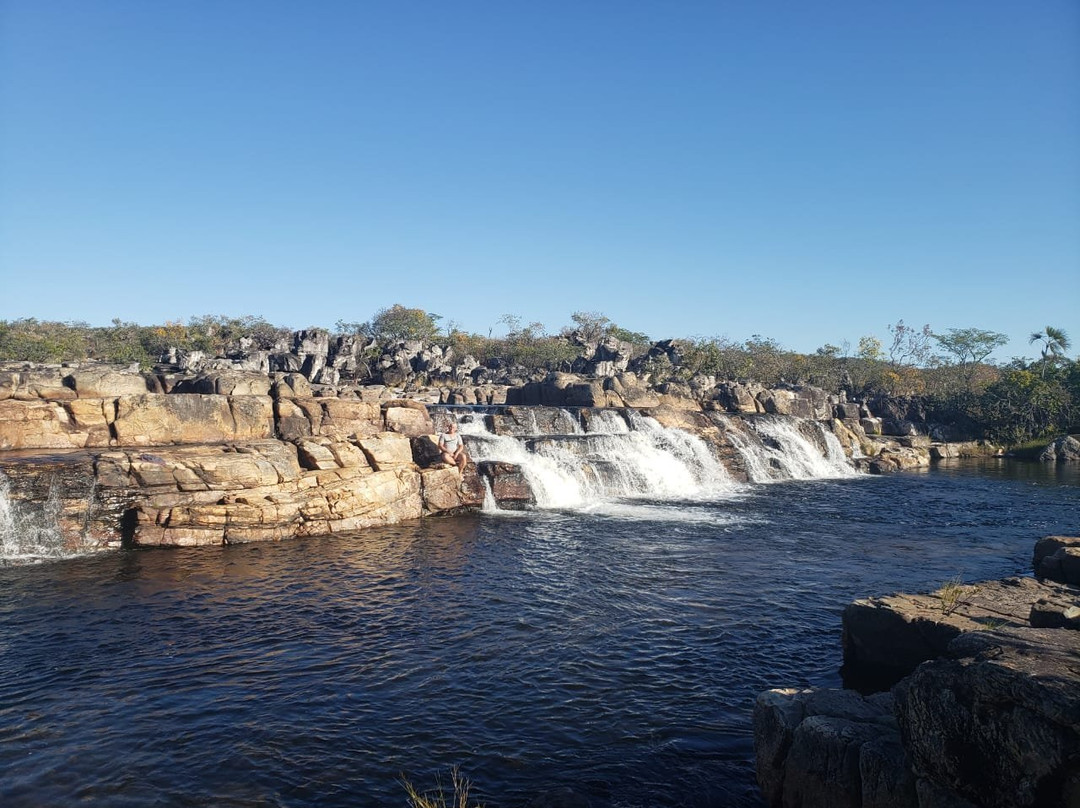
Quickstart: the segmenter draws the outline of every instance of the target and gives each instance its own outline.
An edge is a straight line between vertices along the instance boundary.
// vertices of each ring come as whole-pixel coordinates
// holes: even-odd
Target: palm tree
[[[1070,341],[1065,331],[1051,326],[1046,326],[1043,332],[1032,332],[1028,343],[1043,342],[1043,347],[1041,351],[1043,360],[1041,368],[1041,378],[1044,377],[1046,365],[1055,361],[1064,355],[1071,345]]]

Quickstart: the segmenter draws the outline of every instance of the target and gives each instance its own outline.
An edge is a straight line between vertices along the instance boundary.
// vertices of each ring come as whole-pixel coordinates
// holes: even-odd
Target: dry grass
[[[410,808],[484,808],[480,803],[469,804],[470,781],[461,775],[457,766],[451,769],[449,791],[437,775],[435,788],[422,792],[418,791],[406,777],[402,776],[401,781],[406,791]]]
[[[956,576],[949,580],[938,590],[937,594],[940,600],[940,606],[942,614],[947,616],[953,613],[961,606],[966,604],[979,590],[978,586],[962,584],[960,576]]]

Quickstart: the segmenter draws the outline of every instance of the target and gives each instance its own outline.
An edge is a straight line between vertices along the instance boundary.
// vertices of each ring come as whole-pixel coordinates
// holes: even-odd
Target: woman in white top
[[[446,431],[439,436],[438,444],[444,462],[457,466],[459,473],[463,472],[467,459],[462,438],[458,433],[456,422],[451,421]]]

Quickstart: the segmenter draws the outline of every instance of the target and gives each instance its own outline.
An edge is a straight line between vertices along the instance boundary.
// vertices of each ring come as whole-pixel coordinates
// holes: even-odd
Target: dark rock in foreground
[[[1080,631],[1080,603],[1080,587],[1048,579],[1014,578],[971,585],[951,583],[932,594],[863,599],[844,610],[845,666],[887,672],[900,681],[890,692],[864,697],[852,691],[772,690],[760,695],[753,713],[758,782],[768,805],[789,808],[886,808],[1080,808]],[[1034,559],[1040,572],[1056,574],[1080,546],[1080,538],[1050,537],[1039,542]]]
[[[1003,629],[998,631],[963,634],[950,644],[947,658],[924,664],[895,689],[896,711],[903,740],[916,772],[975,804],[989,808],[1020,808],[1026,806],[1080,806],[1080,633],[1046,629]]]

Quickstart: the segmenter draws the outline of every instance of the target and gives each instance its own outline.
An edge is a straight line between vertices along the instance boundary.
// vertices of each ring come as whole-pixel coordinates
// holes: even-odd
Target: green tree
[[[975,415],[987,437],[1013,446],[1036,438],[1047,437],[1067,430],[1073,398],[1068,389],[1056,380],[1047,381],[1028,370],[1010,370],[1003,373],[999,380],[989,385],[979,398]]]
[[[867,361],[879,361],[883,354],[881,341],[876,337],[869,335],[863,335],[859,340],[856,355],[860,359]]]
[[[407,308],[398,303],[388,308],[384,308],[377,311],[371,322],[372,335],[381,342],[407,340],[432,341],[440,334],[437,322],[441,317],[418,308]]]
[[[973,378],[980,364],[996,349],[1009,341],[1005,334],[975,328],[953,329],[943,334],[934,334],[933,337],[945,351],[955,357],[957,366],[966,389],[971,389]]]
[[[1064,330],[1050,326],[1046,326],[1043,332],[1032,332],[1028,343],[1042,342],[1043,346],[1041,350],[1042,362],[1040,369],[1040,377],[1044,378],[1047,364],[1052,364],[1064,357],[1065,353],[1071,346],[1069,338]]]

